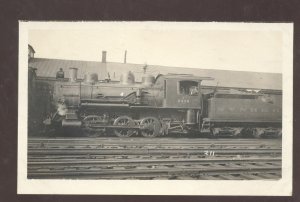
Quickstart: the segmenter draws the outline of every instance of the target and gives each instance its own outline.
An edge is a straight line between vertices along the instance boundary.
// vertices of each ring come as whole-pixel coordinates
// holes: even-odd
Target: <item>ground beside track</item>
[[[28,140],[28,178],[33,179],[60,179],[64,178],[75,179],[142,179],[150,180],[159,179],[171,179],[218,180],[276,180],[281,178],[281,164],[282,160],[281,149],[281,139],[238,139],[222,138],[218,139],[198,138],[169,137],[157,138],[142,138],[138,137],[130,138],[100,137],[102,138],[64,137],[51,138],[47,137],[30,137]]]

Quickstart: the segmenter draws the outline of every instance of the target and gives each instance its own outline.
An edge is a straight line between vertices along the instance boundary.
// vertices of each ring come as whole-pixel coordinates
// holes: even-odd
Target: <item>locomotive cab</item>
[[[197,130],[197,123],[199,127],[201,121],[202,103],[203,102],[201,90],[201,80],[210,80],[213,78],[205,77],[197,77],[192,75],[186,74],[169,74],[163,76],[159,75],[156,80],[156,85],[161,87],[163,93],[163,97],[162,108],[167,110],[171,110],[171,117],[175,117],[175,114],[178,114],[173,123],[177,122],[178,126],[188,131],[193,130]]]
[[[164,96],[163,101],[163,107],[167,108],[186,109],[196,109],[201,110],[202,101],[201,97],[201,80],[209,80],[212,78],[206,77],[196,77],[192,75],[185,74],[183,75],[171,74],[156,79],[158,80],[160,79],[159,83],[163,83]]]

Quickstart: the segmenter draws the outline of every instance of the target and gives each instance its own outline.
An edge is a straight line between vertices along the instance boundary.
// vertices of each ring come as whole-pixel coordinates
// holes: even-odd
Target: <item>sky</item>
[[[194,24],[187,26],[173,25],[165,24],[158,26],[146,23],[137,25],[133,24],[126,26],[114,25],[110,26],[101,24],[94,26],[78,26],[74,27],[62,26],[48,28],[44,26],[40,28],[36,26],[28,31],[28,42],[36,51],[35,58],[49,58],[94,61],[101,61],[101,55],[103,50],[107,51],[107,62],[123,62],[125,49],[127,52],[127,63],[158,65],[180,67],[186,67],[206,69],[223,69],[243,71],[268,72],[282,73],[282,57],[283,37],[280,31],[265,29],[246,29],[248,28],[230,30],[220,29],[216,26],[212,29],[201,28],[201,24]]]

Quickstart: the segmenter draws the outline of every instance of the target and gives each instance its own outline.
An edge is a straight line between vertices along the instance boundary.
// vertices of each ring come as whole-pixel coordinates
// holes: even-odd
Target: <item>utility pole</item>
[[[148,66],[147,65],[146,63],[143,67],[143,73],[146,74]]]

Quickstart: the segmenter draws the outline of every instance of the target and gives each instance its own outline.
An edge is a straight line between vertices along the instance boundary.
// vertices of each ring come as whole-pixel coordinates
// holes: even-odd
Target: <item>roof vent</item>
[[[102,63],[106,63],[106,58],[107,52],[106,51],[102,51]]]
[[[70,82],[76,82],[77,80],[77,76],[78,68],[70,68],[69,75],[70,73],[69,77],[70,75]]]
[[[129,84],[133,84],[135,83],[135,79],[134,74],[130,71],[127,72],[122,74],[120,78],[120,82],[125,85]]]
[[[84,77],[84,82],[87,83],[93,84],[97,82],[98,82],[98,74],[96,73],[87,73],[89,74],[85,74]]]

